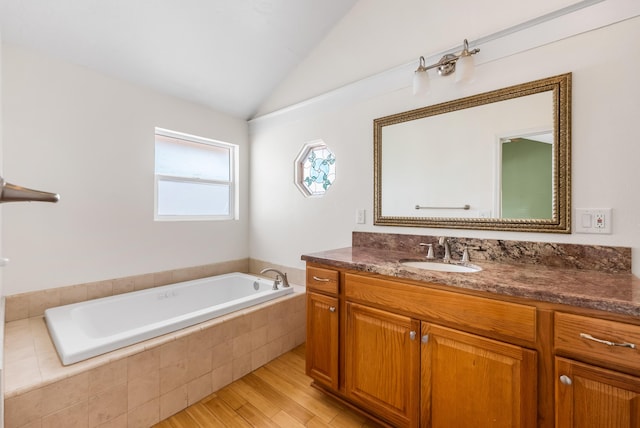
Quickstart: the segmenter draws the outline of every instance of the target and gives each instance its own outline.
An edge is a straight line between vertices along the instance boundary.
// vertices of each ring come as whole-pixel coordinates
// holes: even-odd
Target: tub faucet
[[[273,268],[265,268],[259,273],[263,274],[267,272],[272,272],[276,273],[276,278],[273,285],[273,290],[277,290],[281,280],[282,282],[282,286],[286,288],[290,286],[288,282],[287,274]]]
[[[439,241],[439,244],[444,246],[445,252],[443,259],[444,263],[449,263],[451,260],[450,248],[448,238],[444,237],[440,237],[438,243]]]

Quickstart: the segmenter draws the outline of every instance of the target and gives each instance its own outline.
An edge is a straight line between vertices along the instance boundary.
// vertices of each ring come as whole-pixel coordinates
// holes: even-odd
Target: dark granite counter
[[[345,269],[378,274],[400,279],[418,280],[460,288],[548,302],[601,310],[614,313],[640,317],[640,279],[629,272],[613,273],[609,271],[552,266],[535,263],[507,263],[492,261],[471,259],[472,264],[479,266],[484,270],[471,273],[456,273],[432,271],[407,267],[401,264],[400,260],[424,260],[424,256],[414,252],[379,248],[368,246],[356,246],[303,255],[301,260]]]

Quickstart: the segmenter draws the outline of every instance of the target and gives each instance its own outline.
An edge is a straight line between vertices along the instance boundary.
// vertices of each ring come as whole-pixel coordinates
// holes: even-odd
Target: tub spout
[[[12,202],[31,201],[52,202],[54,203],[59,201],[60,197],[58,194],[29,189],[6,182],[1,176],[0,178],[0,203]]]
[[[274,281],[274,285],[273,289],[277,289],[278,284],[282,281],[282,286],[286,288],[290,286],[288,282],[287,274],[273,268],[265,268],[259,273],[263,274],[267,272],[272,272],[276,273],[276,278]]]

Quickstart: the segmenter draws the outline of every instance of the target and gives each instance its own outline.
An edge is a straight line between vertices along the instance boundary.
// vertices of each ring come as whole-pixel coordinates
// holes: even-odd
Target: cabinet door
[[[537,414],[536,401],[537,381],[536,352],[531,350],[424,322],[421,327],[422,331],[421,375],[422,379],[421,402],[421,426],[438,428],[477,427],[502,427],[506,428],[533,427],[537,426]]]
[[[419,321],[384,311],[353,303],[347,303],[345,371],[346,394],[353,401],[362,404],[365,408],[399,427],[418,427],[419,367]]]
[[[582,428],[609,428],[640,427],[640,378],[635,377],[562,358],[556,358],[556,427],[561,428],[569,427]]]
[[[307,291],[307,331],[306,354],[306,373],[315,380],[320,383],[336,390],[338,389],[338,363],[339,359],[338,348],[339,321],[338,302],[337,298]]]

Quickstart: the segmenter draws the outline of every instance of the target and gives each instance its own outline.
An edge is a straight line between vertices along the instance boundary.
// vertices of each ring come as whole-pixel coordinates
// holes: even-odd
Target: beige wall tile
[[[158,371],[160,366],[160,348],[153,348],[131,356],[127,357],[127,375],[129,382],[136,377],[141,376],[153,371]]]
[[[232,361],[232,366],[233,380],[236,380],[251,372],[251,353],[238,358],[234,358]]]
[[[154,400],[150,401],[135,409],[129,411],[128,416],[128,428],[147,428],[159,422],[159,397]]]
[[[138,275],[134,277],[133,276],[134,284],[134,290],[141,290],[151,288],[154,286],[154,274],[147,274],[143,275]]]
[[[134,409],[152,400],[160,398],[160,374],[159,370],[154,370],[144,374],[144,375],[135,377],[128,382],[128,409]]]
[[[37,357],[35,355],[19,359],[5,362],[5,366],[3,371],[4,375],[4,383],[5,393],[10,393],[27,387],[36,386],[42,383],[42,377],[38,365]]]
[[[252,335],[251,330],[241,335],[237,336],[232,339],[232,355],[234,359],[243,357],[250,354],[252,350]]]
[[[17,295],[7,296],[5,302],[5,322],[9,322],[18,320],[28,318],[29,314],[29,294],[19,294]]]
[[[204,353],[209,351],[211,347],[211,335],[209,329],[196,332],[188,336],[187,340],[188,344],[188,357],[194,354]]]
[[[251,331],[252,326],[251,323],[251,317],[244,315],[239,316],[229,320],[231,327],[231,331],[232,337],[236,337],[248,332]]]
[[[90,428],[96,427],[116,419],[121,416],[127,413],[128,399],[128,389],[126,383],[120,383],[109,388],[102,389],[100,393],[90,396],[88,403],[88,420]]]
[[[187,381],[187,359],[182,359],[160,368],[160,395],[165,394],[181,386],[186,385]]]
[[[213,326],[208,329],[211,337],[211,346],[213,347],[230,340],[232,337],[232,325],[229,321],[225,321],[217,324]]]
[[[187,337],[183,337],[162,345],[161,344],[160,351],[160,368],[162,368],[175,363],[178,361],[186,359],[187,355]]]
[[[86,284],[87,292],[87,299],[89,300],[94,299],[111,296],[113,293],[113,284],[111,280],[104,280],[106,281],[101,281],[89,283]]]
[[[127,361],[124,359],[111,362],[93,369],[89,371],[89,395],[93,396],[121,384],[126,384],[127,380]]]
[[[128,422],[128,414],[126,413],[119,416],[118,417],[98,426],[98,428],[127,428]]]
[[[88,419],[88,408],[87,401],[83,401],[75,405],[68,407],[57,412],[42,418],[42,428],[83,428],[87,427]]]
[[[212,380],[211,375],[212,374],[208,373],[200,377],[189,382],[187,386],[188,401],[188,405],[194,404],[212,393]]]
[[[73,376],[43,387],[42,404],[43,415],[47,415],[56,412],[65,408],[87,400],[88,396],[88,373],[85,372],[80,374]]]
[[[124,278],[114,279],[112,284],[113,290],[113,295],[122,294],[128,292],[134,291],[135,287],[135,281],[133,277],[126,277]]]
[[[251,371],[255,370],[264,365],[269,361],[268,356],[268,347],[265,345],[252,351],[251,356]]]
[[[212,369],[216,369],[232,361],[232,351],[233,353],[232,345],[232,341],[230,340],[213,347],[211,352],[212,356]]]
[[[212,354],[210,350],[204,353],[190,354],[187,360],[187,381],[191,381],[211,371],[212,369]]]
[[[160,420],[166,419],[172,415],[182,410],[188,406],[188,400],[187,387],[186,384],[164,394],[160,398]]]
[[[60,304],[65,305],[85,301],[87,300],[87,289],[86,284],[79,284],[60,288]]]
[[[265,325],[261,327],[256,329],[255,329],[250,333],[251,337],[251,349],[254,350],[260,348],[268,343],[268,327],[269,326]]]
[[[251,329],[254,330],[264,327],[268,325],[268,320],[269,314],[267,308],[261,308],[261,309],[254,311],[249,314],[251,326]]]
[[[5,425],[8,427],[18,427],[37,420],[40,420],[43,414],[43,392],[42,388],[40,388],[14,397],[12,397],[5,399]]]
[[[233,382],[233,365],[231,361],[214,369],[211,374],[212,384],[212,391],[216,391]]]
[[[170,284],[174,283],[173,271],[165,271],[163,272],[158,272],[153,274],[154,284],[154,286],[161,286]]]
[[[44,310],[53,307],[60,305],[60,292],[58,288],[29,293],[29,317],[34,317],[44,315]]]

